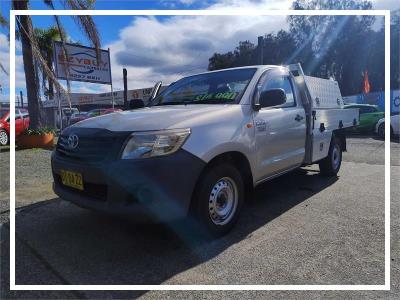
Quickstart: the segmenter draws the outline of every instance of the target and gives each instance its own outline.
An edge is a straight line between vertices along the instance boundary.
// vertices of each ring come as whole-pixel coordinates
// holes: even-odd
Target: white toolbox
[[[298,86],[302,87],[302,97],[303,105],[306,111],[308,134],[306,145],[309,154],[306,158],[306,162],[316,162],[327,156],[333,132],[339,130],[341,131],[359,124],[359,109],[344,109],[344,102],[337,81],[304,75],[302,68],[300,64],[293,64],[288,66],[289,70],[292,74],[297,82]]]
[[[316,109],[343,108],[344,104],[339,87],[337,81],[320,78],[308,76],[303,76],[308,89],[312,102],[312,107]]]

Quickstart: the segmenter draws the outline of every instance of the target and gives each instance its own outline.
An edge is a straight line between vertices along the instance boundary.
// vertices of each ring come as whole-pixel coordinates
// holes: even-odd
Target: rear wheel
[[[378,135],[380,138],[384,138],[385,136],[385,123],[382,123],[378,128]],[[392,138],[394,135],[393,129],[391,125],[390,127],[390,137]]]
[[[235,224],[239,216],[244,197],[244,186],[242,178],[238,170],[232,165],[223,163],[214,166],[207,170],[198,184],[195,191],[193,207],[195,217],[199,224],[214,236],[220,236],[226,234]]]
[[[319,162],[319,165],[321,174],[328,176],[336,176],[340,168],[342,159],[342,152],[340,140],[337,138],[333,137],[331,141],[330,147],[329,149],[328,156],[324,159]]]
[[[3,129],[1,130],[0,131],[0,145],[2,145],[3,146],[8,144],[9,142],[9,138],[7,132]]]

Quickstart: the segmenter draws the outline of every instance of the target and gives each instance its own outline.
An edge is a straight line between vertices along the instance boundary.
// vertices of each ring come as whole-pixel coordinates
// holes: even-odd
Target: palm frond
[[[54,9],[54,5],[52,0],[43,0],[44,3],[52,9]]]
[[[74,19],[78,26],[86,36],[89,41],[91,42],[92,46],[96,48],[96,55],[98,60],[100,57],[100,48],[101,46],[99,33],[93,19],[90,15],[83,16],[73,16]],[[79,10],[85,10],[92,9],[94,6],[95,0],[63,0],[63,4],[66,9]],[[44,3],[54,10],[54,4],[52,0],[44,0]],[[57,26],[60,30],[62,29],[61,23],[57,15],[56,17],[55,15]],[[61,31],[61,41],[65,41],[66,40],[65,36]]]
[[[26,35],[28,39],[30,42],[32,50],[32,54],[34,58],[40,65],[40,67],[44,74],[53,81],[58,91],[59,91],[64,94],[68,94],[55,76],[52,70],[48,67],[47,62],[44,58],[40,50],[35,37],[34,34],[30,35],[28,34],[28,30],[23,27],[19,21],[18,17],[16,18],[17,22],[17,23],[20,33]]]
[[[65,45],[65,39],[66,39],[65,35],[65,31],[61,24],[60,20],[58,15],[55,15],[56,24],[58,31],[59,31],[62,44],[62,50],[65,57],[67,57],[67,51]],[[67,59],[67,68],[64,70],[66,70],[67,84],[67,99],[69,106],[70,110],[72,105],[71,102],[71,96],[70,98],[71,92],[71,85],[69,77],[69,73],[70,65],[69,67],[69,62]]]
[[[3,15],[0,14],[0,25],[3,27],[8,27],[8,22]],[[8,71],[7,71],[1,63],[0,61],[0,69],[7,75],[9,75]]]
[[[9,75],[8,71],[7,71],[3,65],[2,65],[0,61],[0,69],[7,75]]]
[[[9,25],[9,23],[7,19],[1,14],[0,15],[0,25],[3,27],[8,27]]]
[[[80,16],[74,16],[75,20],[84,33],[88,39],[96,49],[100,49],[100,37],[96,26],[91,15],[82,15]],[[89,0],[65,0],[64,5],[67,9],[78,10],[87,10],[92,8],[95,1]],[[46,0],[49,1],[51,0]]]

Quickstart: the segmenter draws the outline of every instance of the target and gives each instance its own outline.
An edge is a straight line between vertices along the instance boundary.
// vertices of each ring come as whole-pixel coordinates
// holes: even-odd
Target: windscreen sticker
[[[203,94],[195,96],[194,100],[197,101],[201,101],[211,99],[231,100],[235,99],[238,93],[236,92],[226,92],[222,93],[211,93]]]

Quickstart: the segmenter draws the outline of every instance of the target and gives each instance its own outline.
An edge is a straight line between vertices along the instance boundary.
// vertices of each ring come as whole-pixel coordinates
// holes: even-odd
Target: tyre
[[[378,128],[378,135],[380,138],[384,138],[385,136],[385,123],[381,123]]]
[[[336,176],[340,168],[342,160],[342,152],[340,140],[337,138],[333,137],[331,141],[330,147],[328,152],[328,156],[324,159],[319,162],[320,173],[327,176]]]
[[[197,225],[200,225],[201,229],[205,229],[206,233],[215,236],[221,236],[229,232],[237,221],[239,216],[244,199],[244,185],[243,180],[238,170],[232,164],[222,163],[209,168],[202,177],[195,190],[192,206],[193,212]]]
[[[3,146],[7,145],[9,142],[9,137],[7,133],[4,129],[1,129],[0,132],[0,145]]]

